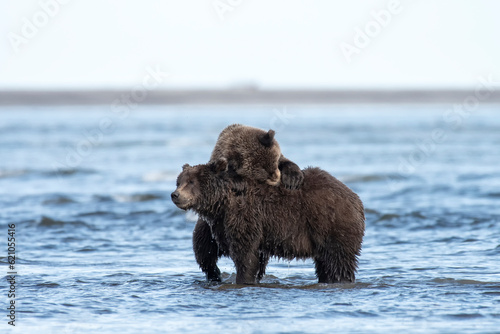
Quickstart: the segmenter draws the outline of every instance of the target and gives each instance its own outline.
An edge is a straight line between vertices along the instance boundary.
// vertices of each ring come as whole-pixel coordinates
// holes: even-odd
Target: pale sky
[[[142,82],[148,68],[159,68],[171,75],[161,83],[161,88],[224,88],[251,84],[263,88],[454,88],[475,87],[479,77],[491,75],[500,83],[500,1],[496,0],[354,0],[346,1],[326,0],[120,0],[0,0],[0,89],[37,88],[126,88]],[[341,45],[353,52],[347,56],[341,50]]]

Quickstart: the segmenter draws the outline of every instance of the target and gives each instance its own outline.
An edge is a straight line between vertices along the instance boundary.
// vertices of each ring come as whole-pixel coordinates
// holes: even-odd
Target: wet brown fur
[[[227,159],[230,166],[239,177],[260,182],[266,182],[271,185],[278,185],[280,181],[284,183],[287,188],[294,189],[299,188],[302,182],[303,178],[300,168],[282,155],[280,147],[278,143],[274,138],[274,130],[265,131],[257,128],[239,124],[234,124],[227,127],[221,132],[211,155],[210,162],[214,162],[220,159]]]
[[[192,209],[200,215],[193,234],[193,247],[197,261],[209,280],[220,281],[220,273],[216,260],[222,256],[228,256],[234,261],[237,272],[236,283],[254,284],[263,277],[268,260],[272,256],[287,259],[298,259],[313,258],[319,283],[354,282],[365,226],[363,205],[359,197],[346,186],[328,173],[318,168],[308,168],[303,170],[304,180],[300,190],[287,190],[283,185],[273,186],[253,180],[239,181],[234,177],[235,171],[228,167],[225,158],[211,163],[192,167],[185,165],[177,181],[176,198],[172,197],[176,205],[183,209]]]

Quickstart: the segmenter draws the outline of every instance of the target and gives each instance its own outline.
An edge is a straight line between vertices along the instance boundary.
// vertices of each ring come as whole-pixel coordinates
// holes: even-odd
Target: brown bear
[[[296,190],[286,189],[283,185],[275,186],[253,180],[240,181],[235,177],[236,171],[230,168],[226,159],[219,159],[218,161],[192,167],[185,164],[177,180],[177,188],[171,195],[173,202],[180,208],[185,210],[192,209],[208,224],[197,224],[193,239],[196,260],[209,280],[220,281],[220,272],[216,261],[222,256],[228,256],[234,261],[237,273],[236,284],[254,284],[263,277],[268,260],[272,256],[289,260],[313,258],[319,283],[354,282],[365,226],[363,205],[359,197],[346,186],[328,173],[318,168],[307,168],[303,170],[304,179],[301,188]]]
[[[234,179],[239,181],[252,180],[276,186],[280,184],[289,189],[296,189],[300,187],[303,181],[303,173],[297,165],[283,156],[279,145],[274,137],[276,133],[272,130],[266,131],[256,128],[239,124],[233,124],[228,126],[221,132],[211,155],[210,161],[214,162],[226,158],[230,167],[234,171],[233,175]],[[198,262],[202,268],[206,268],[207,278],[211,280],[220,280],[220,275],[216,265],[206,264],[203,256],[204,252],[216,247],[215,242],[211,237],[210,228],[205,220],[200,217],[197,222],[193,234],[193,246]],[[245,184],[235,182],[234,187],[239,184]],[[211,247],[206,249],[211,243]]]
[[[234,124],[227,127],[221,132],[211,155],[210,162],[214,162],[220,159],[225,158],[238,177],[249,179],[261,182],[266,182],[271,185],[278,185],[281,181],[287,188],[294,189],[299,188],[303,180],[302,171],[297,165],[283,156],[279,144],[274,138],[275,134],[274,130],[266,131],[256,128],[239,124]]]

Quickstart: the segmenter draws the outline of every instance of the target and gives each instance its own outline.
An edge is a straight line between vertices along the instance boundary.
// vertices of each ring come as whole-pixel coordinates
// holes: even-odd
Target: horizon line
[[[273,104],[281,103],[296,104],[331,104],[354,103],[448,103],[463,102],[467,99],[477,99],[484,103],[500,103],[500,89],[483,87],[479,89],[382,89],[308,89],[304,88],[290,89],[268,89],[246,88],[214,89],[157,89],[153,90],[139,89],[31,89],[20,89],[0,90],[0,105],[85,105],[108,104],[128,96],[129,100],[135,94],[141,104],[187,105],[192,104]]]

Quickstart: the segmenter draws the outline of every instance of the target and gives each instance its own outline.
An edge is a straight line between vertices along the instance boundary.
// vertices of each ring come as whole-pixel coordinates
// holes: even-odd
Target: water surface
[[[113,114],[108,106],[82,107],[1,107],[0,114],[0,217],[5,240],[7,236],[7,223],[16,223],[18,280],[16,333],[156,333],[308,333],[357,332],[383,333],[403,331],[421,333],[445,332],[496,333],[500,332],[500,118],[497,105],[483,105],[458,123],[446,118],[450,105],[338,106],[265,107],[176,107],[142,106],[126,115]],[[177,209],[168,198],[183,163],[206,163],[220,130],[234,122],[276,130],[283,153],[302,167],[318,165],[340,179],[360,195],[366,207],[366,234],[356,284],[317,284],[312,261],[271,261],[261,285],[241,286],[234,284],[236,270],[230,260],[222,259],[223,284],[206,284],[192,253],[191,235],[197,216]],[[6,323],[7,279],[0,283],[2,294],[2,332],[12,329]],[[8,270],[5,246],[0,258],[5,277]]]

